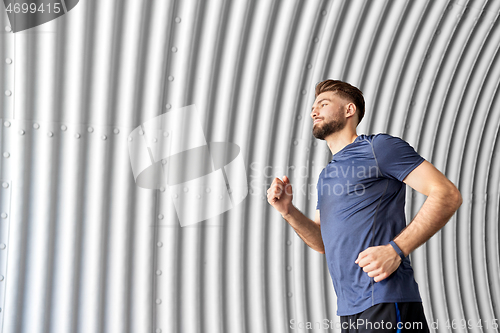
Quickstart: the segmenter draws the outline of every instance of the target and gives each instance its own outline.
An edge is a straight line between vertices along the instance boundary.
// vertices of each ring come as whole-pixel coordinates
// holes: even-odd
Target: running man
[[[357,135],[356,128],[364,115],[365,102],[361,91],[345,82],[333,80],[326,80],[316,85],[316,98],[312,108],[313,134],[318,139],[325,140],[333,155],[332,159],[320,174],[317,185],[318,195],[317,209],[314,221],[302,214],[292,203],[292,186],[288,177],[275,178],[268,190],[267,200],[283,217],[310,248],[325,254],[338,302],[337,313],[340,317],[342,332],[370,332],[429,331],[425,317],[420,296],[408,255],[425,242],[446,224],[462,203],[462,197],[455,185],[430,163],[423,158],[405,141],[387,134],[367,135]],[[428,197],[415,217],[407,227],[404,210],[406,184]]]

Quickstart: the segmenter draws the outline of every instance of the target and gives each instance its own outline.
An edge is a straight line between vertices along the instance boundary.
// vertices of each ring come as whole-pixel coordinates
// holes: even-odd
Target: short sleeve
[[[425,160],[407,142],[397,137],[386,134],[379,134],[373,137],[372,145],[375,157],[381,173],[383,176],[401,181],[412,171]]]
[[[317,201],[316,210],[320,209],[320,206],[321,194],[319,190],[319,185],[321,181],[322,183],[322,178],[324,174],[325,170],[326,169],[323,169],[318,178],[318,181],[316,186],[317,190]]]

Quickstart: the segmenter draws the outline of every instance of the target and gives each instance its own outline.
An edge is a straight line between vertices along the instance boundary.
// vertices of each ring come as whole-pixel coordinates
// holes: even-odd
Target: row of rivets
[[[10,121],[5,121],[4,124],[5,127],[10,127],[11,125]],[[39,129],[40,127],[39,123],[34,123],[33,126],[34,129]],[[62,132],[67,130],[67,126],[62,124],[61,128]],[[116,134],[120,134],[120,129],[116,128],[112,131]],[[51,137],[55,134],[54,133],[50,131],[46,134],[50,137]],[[26,132],[21,129],[18,133],[23,136]],[[88,132],[92,133],[94,130],[92,127],[88,127]],[[75,136],[77,139],[81,137],[80,133],[76,133]],[[107,135],[102,135],[102,139],[105,140],[107,139]],[[168,136],[168,135],[167,131],[166,133],[165,131],[164,136]]]
[[[4,91],[6,97],[8,97],[12,96],[13,92],[8,89]],[[0,215],[1,219],[6,219],[9,215],[3,211]],[[14,61],[10,58],[6,58],[5,60],[6,64],[11,65]],[[9,183],[5,182],[2,182],[2,186],[5,190],[9,187]],[[0,250],[5,250],[6,248],[6,244],[1,242],[0,246]],[[13,30],[10,26],[5,26],[5,31],[10,32]],[[11,153],[5,152],[4,151],[3,155],[5,158],[9,158]],[[5,127],[10,127],[11,125],[10,121],[5,121],[4,124]],[[5,278],[4,275],[0,275],[0,281],[4,281]],[[0,308],[0,312],[2,312],[3,308]]]
[[[181,21],[181,17],[177,17],[174,19],[175,23],[179,24]],[[171,82],[175,79],[173,75],[169,75],[167,79]],[[174,46],[171,49],[172,53],[176,53],[178,50],[178,48]],[[164,218],[164,214],[159,214],[157,219],[161,220]],[[162,274],[162,271],[158,269],[155,274],[159,276]],[[162,303],[161,299],[156,299],[156,304],[160,305]],[[166,109],[171,109],[173,105],[169,104],[166,104]],[[164,243],[160,242],[156,242],[158,247],[162,247]],[[161,333],[163,331],[159,328],[158,328],[154,331],[157,333]],[[164,131],[163,136],[165,137],[169,137],[169,133]],[[167,163],[167,159],[163,159],[161,164],[165,165]],[[151,140],[155,143],[159,142],[157,138],[154,138]],[[165,187],[161,187],[160,189],[161,193],[165,191]],[[128,140],[129,142],[133,141],[133,137],[129,137]],[[144,135],[144,132],[142,130],[138,133],[141,135]],[[177,197],[177,194],[175,194],[174,197]]]

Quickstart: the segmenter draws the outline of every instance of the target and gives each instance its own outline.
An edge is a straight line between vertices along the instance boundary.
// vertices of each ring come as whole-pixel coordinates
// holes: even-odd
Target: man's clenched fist
[[[288,177],[283,175],[283,180],[278,179],[280,178],[275,178],[267,191],[267,200],[277,211],[283,215],[287,214],[290,208],[293,197],[292,186]]]

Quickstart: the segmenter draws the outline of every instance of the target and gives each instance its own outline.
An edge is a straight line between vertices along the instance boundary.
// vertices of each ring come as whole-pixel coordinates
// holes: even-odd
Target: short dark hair
[[[358,115],[358,125],[364,116],[365,112],[365,103],[362,91],[346,82],[335,80],[327,79],[317,84],[315,90],[315,97],[324,92],[330,91],[337,93],[341,97],[348,100],[356,105],[356,112]]]

